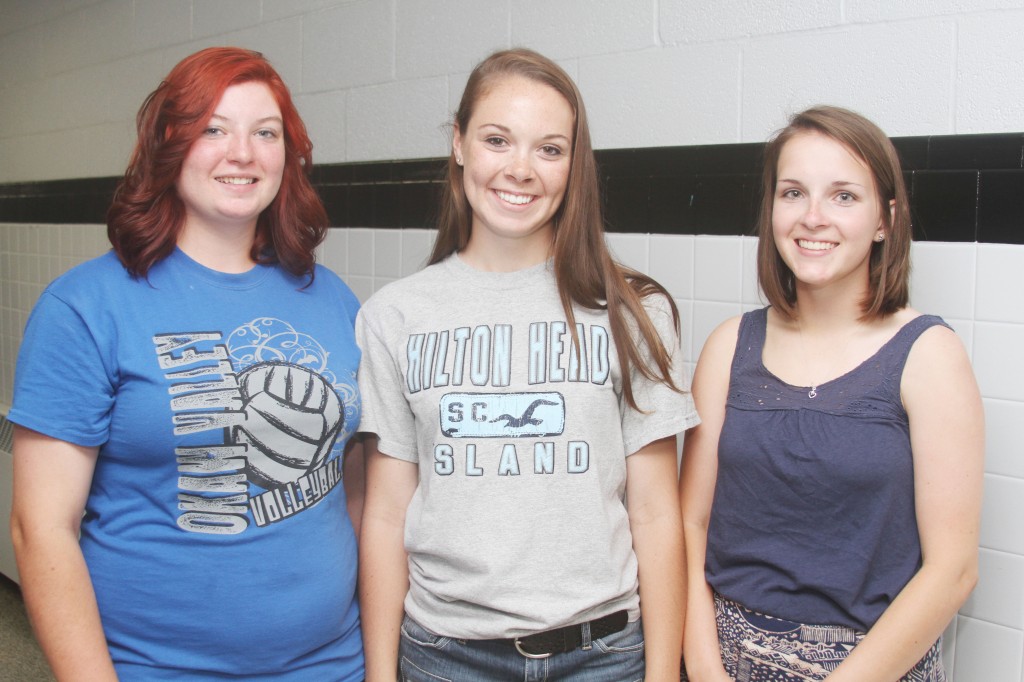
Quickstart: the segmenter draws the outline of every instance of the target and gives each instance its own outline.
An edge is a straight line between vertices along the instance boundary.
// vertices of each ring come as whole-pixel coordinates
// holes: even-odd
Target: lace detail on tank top
[[[832,414],[865,418],[906,419],[900,395],[902,371],[912,346],[922,332],[935,325],[949,326],[940,318],[932,315],[922,315],[908,322],[872,356],[842,376],[817,385],[816,398],[808,398],[809,386],[793,386],[782,381],[763,366],[762,355],[766,333],[767,307],[744,314],[741,322],[732,367],[728,400],[729,406],[749,410],[782,410],[805,409]]]

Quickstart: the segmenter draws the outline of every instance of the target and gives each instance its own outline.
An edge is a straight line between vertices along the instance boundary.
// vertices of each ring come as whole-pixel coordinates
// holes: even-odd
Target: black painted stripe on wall
[[[743,235],[752,233],[758,198],[762,143],[604,150],[597,150],[609,232],[680,234]],[[911,197],[915,240],[1024,244],[1024,133],[906,137],[892,139],[900,154]],[[420,228],[433,226],[442,183],[443,159],[316,165],[312,176],[334,227]],[[101,223],[119,177],[0,184],[0,222],[35,223]]]

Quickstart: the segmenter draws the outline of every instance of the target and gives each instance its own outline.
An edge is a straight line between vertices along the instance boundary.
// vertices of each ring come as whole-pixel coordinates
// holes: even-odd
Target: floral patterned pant
[[[842,626],[801,624],[758,613],[716,594],[715,599],[717,626],[723,661],[727,673],[738,682],[797,682],[825,680],[864,637],[864,633]],[[942,664],[940,639],[899,682],[945,682],[946,678]],[[685,682],[687,678],[684,671],[681,679]]]

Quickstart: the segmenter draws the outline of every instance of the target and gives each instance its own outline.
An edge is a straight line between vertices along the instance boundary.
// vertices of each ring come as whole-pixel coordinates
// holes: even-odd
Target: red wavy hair
[[[185,219],[185,208],[175,187],[183,162],[194,142],[199,138],[227,87],[246,82],[261,82],[269,88],[281,111],[284,131],[285,163],[281,185],[276,198],[259,216],[250,256],[259,263],[278,263],[296,275],[314,276],[315,249],[326,236],[327,214],[308,176],[312,168],[312,144],[286,85],[261,53],[234,47],[206,48],[181,60],[144,102],[136,117],[138,139],[126,171],[107,214],[109,240],[124,266],[134,277],[145,277],[152,266],[173,251]]]

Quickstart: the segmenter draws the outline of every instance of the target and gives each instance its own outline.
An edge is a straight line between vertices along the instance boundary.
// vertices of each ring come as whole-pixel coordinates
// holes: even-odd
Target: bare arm
[[[977,556],[984,456],[983,414],[979,392],[967,357],[957,337],[948,329],[936,327],[925,332],[914,345],[903,374],[901,389],[909,419],[914,468],[916,514],[923,558],[922,566],[843,664],[830,676],[830,680],[889,681],[903,676],[932,646],[970,593],[977,579]]]
[[[684,611],[684,570],[681,522],[675,485],[676,459],[675,436],[652,442],[627,458],[627,507],[634,548],[638,562],[641,613],[645,640],[646,680],[678,681]]]
[[[418,484],[418,468],[416,464],[396,459],[377,452],[377,438],[368,436],[364,442],[366,454],[366,495],[360,541],[360,595],[367,682],[396,681],[401,624],[404,614],[404,600],[409,588],[408,559],[404,545],[404,531],[407,508]]]
[[[685,434],[680,490],[685,546],[687,581],[687,610],[683,644],[684,660],[689,678],[694,682],[729,680],[721,661],[712,591],[705,579],[705,566],[708,526],[717,477],[719,437],[724,420],[731,365],[736,342],[739,317],[724,323],[715,330],[704,345],[695,373],[692,390],[697,410],[703,421]]]
[[[16,426],[14,436],[14,495],[12,509],[11,530],[25,603],[37,638],[57,680],[117,680],[116,675],[103,632],[94,591],[79,543],[80,522],[93,475],[98,449],[74,445]]]
[[[354,436],[350,440],[346,447],[342,464],[343,470],[343,483],[346,496],[347,509],[357,540],[360,535],[360,529],[364,503],[366,482],[365,451],[362,440]]]

